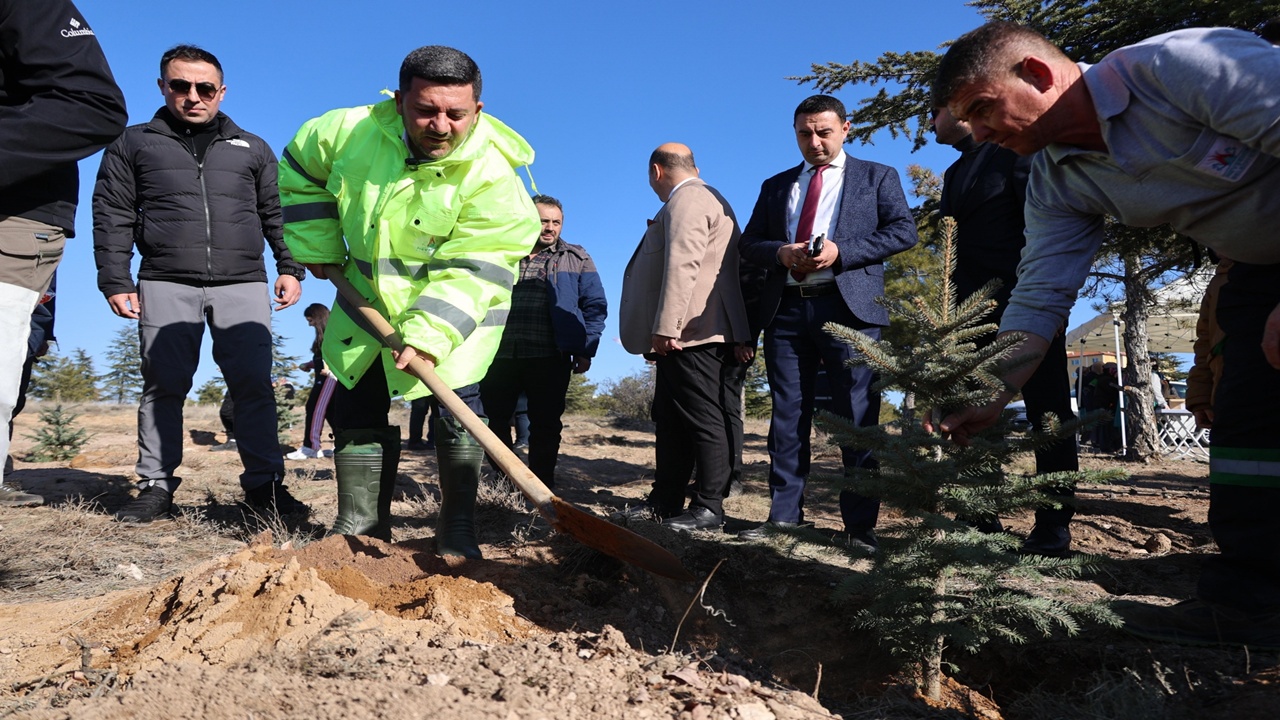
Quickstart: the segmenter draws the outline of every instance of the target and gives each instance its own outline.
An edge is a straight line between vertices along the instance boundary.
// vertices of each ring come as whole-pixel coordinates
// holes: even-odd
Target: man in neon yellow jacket
[[[391,396],[411,399],[429,394],[424,385],[403,370],[415,354],[434,362],[438,375],[481,415],[478,389],[499,343],[520,258],[529,253],[540,231],[539,216],[514,168],[532,163],[534,151],[517,133],[482,111],[480,70],[468,55],[449,47],[429,46],[413,51],[404,59],[395,98],[372,106],[334,110],[304,124],[282,155],[279,182],[287,243],[294,258],[322,279],[324,264],[342,265],[344,274],[396,328],[408,347],[396,357],[357,324],[341,298],[334,306],[321,349],[326,363],[339,382],[328,413],[335,435],[339,514],[331,532],[390,538],[390,506],[400,449],[399,428],[388,425]],[[436,426],[442,505],[437,526],[438,554],[480,557],[472,519],[483,450],[447,411]]]

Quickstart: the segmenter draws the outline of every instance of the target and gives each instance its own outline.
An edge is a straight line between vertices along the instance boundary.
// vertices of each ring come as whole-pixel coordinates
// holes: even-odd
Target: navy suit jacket
[[[827,239],[839,248],[839,257],[831,269],[844,302],[857,319],[869,325],[887,326],[889,322],[888,310],[876,302],[884,293],[884,259],[915,246],[918,240],[915,222],[906,201],[898,173],[891,167],[854,158],[846,153],[842,196],[833,230]],[[740,239],[740,253],[750,261],[768,271],[757,306],[758,320],[752,326],[769,327],[780,303],[788,272],[776,260],[779,247],[790,243],[787,237],[787,201],[790,190],[803,168],[804,163],[765,180],[748,223]]]
[[[1032,156],[1020,156],[1010,150],[988,143],[973,145],[964,150],[962,156],[945,171],[939,211],[942,216],[951,216],[957,221],[956,264],[952,277],[959,299],[963,300],[994,278],[1000,279],[1002,284],[993,297],[999,304],[999,314],[1003,314],[1017,280],[1016,272],[1025,242],[1025,223],[1023,211]]]

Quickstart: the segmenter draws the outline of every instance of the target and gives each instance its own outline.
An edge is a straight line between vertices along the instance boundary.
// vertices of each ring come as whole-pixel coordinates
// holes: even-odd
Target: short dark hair
[[[420,78],[429,82],[445,85],[471,85],[474,99],[478,101],[481,95],[482,81],[480,69],[468,55],[458,50],[447,46],[432,45],[418,48],[407,55],[401,65],[399,76],[399,88],[402,93],[408,92],[414,78]]]
[[[658,150],[656,148],[651,155],[649,161],[650,165],[657,165],[667,170],[681,169],[691,171],[696,170],[696,165],[692,152],[684,153]]]
[[[179,44],[167,50],[162,56],[160,63],[160,69],[161,77],[164,77],[169,63],[174,60],[180,60],[190,62],[204,62],[214,66],[218,73],[220,83],[223,78],[223,69],[218,59],[210,52],[194,45],[184,44]]]
[[[1280,17],[1276,17],[1262,23],[1256,30],[1257,35],[1273,44],[1280,44]]]
[[[833,96],[825,95],[814,95],[805,99],[797,106],[793,115],[793,123],[802,115],[809,115],[818,114],[829,111],[835,113],[842,122],[847,119],[846,109],[842,102]]]
[[[563,212],[563,207],[561,201],[554,197],[547,195],[540,194],[532,197],[532,200],[535,205],[542,205],[553,206],[559,209]]]
[[[1065,54],[1038,32],[1026,26],[1011,22],[998,21],[988,23],[963,35],[952,44],[939,63],[937,75],[933,86],[932,101],[935,108],[948,105],[953,95],[962,87],[974,82],[992,79],[1002,72],[1014,72],[1022,56],[1011,62],[1010,55],[1015,49],[1020,53],[1035,51],[1065,58]]]

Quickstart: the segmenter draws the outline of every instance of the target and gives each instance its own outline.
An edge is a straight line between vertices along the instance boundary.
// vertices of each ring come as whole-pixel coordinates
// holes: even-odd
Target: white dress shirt
[[[832,238],[843,191],[843,170],[847,155],[842,151],[822,174],[823,183],[813,226],[813,236],[824,234]],[[805,161],[801,172],[789,191],[787,207],[787,230],[789,243],[808,242],[811,238],[796,238],[801,209],[802,209],[815,166]],[[804,284],[821,284],[834,282],[834,273],[828,268],[805,275]],[[800,284],[788,273],[786,281],[788,285]]]

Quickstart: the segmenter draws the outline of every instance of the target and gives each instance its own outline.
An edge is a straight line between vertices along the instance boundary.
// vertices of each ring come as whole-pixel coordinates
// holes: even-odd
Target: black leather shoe
[[[1053,557],[1064,557],[1070,553],[1071,535],[1068,526],[1056,525],[1041,526],[1037,525],[1032,530],[1022,544],[1021,553]]]
[[[846,528],[847,540],[848,548],[861,551],[869,555],[876,554],[878,547],[878,540],[873,529],[857,530]]]
[[[999,517],[991,516],[979,519],[957,516],[955,520],[966,524],[983,534],[994,534],[1004,532],[1004,528]]]
[[[772,535],[792,529],[798,529],[812,527],[815,525],[810,522],[803,522],[797,523],[781,522],[767,522],[757,527],[742,531],[737,534],[738,539],[750,541],[757,541],[764,540]]]
[[[664,520],[663,525],[672,529],[680,531],[705,530],[719,529],[723,524],[723,518],[707,508],[699,507],[691,507],[686,513]]]

